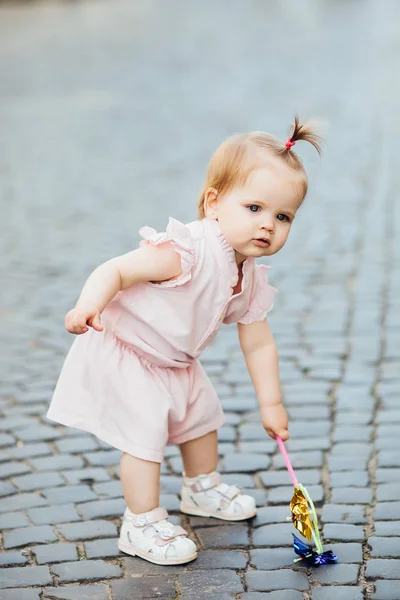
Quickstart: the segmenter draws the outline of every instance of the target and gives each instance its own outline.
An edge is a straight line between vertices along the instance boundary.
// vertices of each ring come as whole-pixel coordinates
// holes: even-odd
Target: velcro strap
[[[197,492],[206,491],[215,487],[221,484],[222,480],[221,476],[218,472],[213,472],[208,475],[204,477],[199,478],[196,482],[190,485],[191,490],[195,493]]]
[[[222,495],[230,500],[232,500],[237,496],[242,494],[242,489],[237,486],[233,485],[228,487],[226,491],[222,493]]]
[[[158,533],[155,543],[158,546],[163,546],[171,543],[171,541],[180,536],[187,536],[187,531],[180,526],[175,526],[170,532],[164,533],[161,529]]]
[[[158,508],[153,510],[146,513],[136,514],[138,515],[132,514],[132,521],[135,526],[139,527],[143,527],[149,524],[151,524],[159,521],[168,519],[168,512],[163,508]]]

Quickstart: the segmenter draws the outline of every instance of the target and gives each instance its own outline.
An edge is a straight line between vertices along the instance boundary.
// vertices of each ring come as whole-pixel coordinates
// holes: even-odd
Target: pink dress
[[[160,244],[170,240],[181,257],[182,273],[178,278],[160,283],[140,283],[118,293],[102,313],[103,332],[90,331],[76,337],[62,369],[47,416],[53,421],[90,432],[116,448],[143,459],[161,463],[166,443],[181,443],[204,435],[220,427],[225,419],[216,393],[198,360],[202,351],[211,341],[223,323],[250,323],[263,320],[272,306],[276,291],[267,282],[267,265],[255,265],[254,259],[247,259],[243,265],[242,289],[237,295],[231,294],[239,278],[234,249],[224,239],[217,220],[205,219],[185,225],[171,218],[165,233],[157,233],[147,226],[141,229],[142,243]]]

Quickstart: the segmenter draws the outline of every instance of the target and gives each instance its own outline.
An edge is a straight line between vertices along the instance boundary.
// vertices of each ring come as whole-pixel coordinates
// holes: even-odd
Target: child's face
[[[235,187],[225,194],[210,201],[207,207],[207,216],[218,219],[224,237],[235,250],[238,265],[249,257],[256,257],[269,256],[278,252],[284,245],[287,239],[296,213],[302,201],[302,174],[288,167],[280,158],[269,160],[265,166],[261,166],[253,170],[244,185]]]

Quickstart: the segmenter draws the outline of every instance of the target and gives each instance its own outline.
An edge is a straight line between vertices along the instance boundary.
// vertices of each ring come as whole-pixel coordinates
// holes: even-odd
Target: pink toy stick
[[[294,488],[298,488],[298,482],[294,471],[285,448],[283,440],[278,436],[276,436],[276,438],[277,442],[285,463],[287,469],[289,473],[293,483]]]

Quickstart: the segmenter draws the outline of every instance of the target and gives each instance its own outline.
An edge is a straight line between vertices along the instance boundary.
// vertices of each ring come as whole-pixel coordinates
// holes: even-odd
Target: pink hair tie
[[[291,138],[288,138],[288,139],[285,144],[285,146],[289,149],[293,146],[294,146],[296,142],[294,140],[293,142]]]

